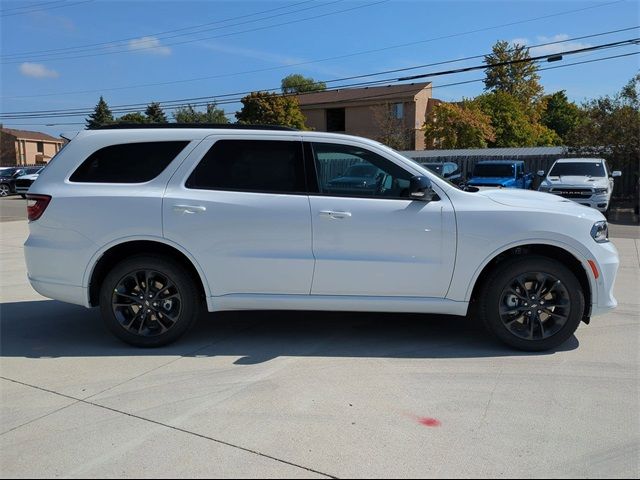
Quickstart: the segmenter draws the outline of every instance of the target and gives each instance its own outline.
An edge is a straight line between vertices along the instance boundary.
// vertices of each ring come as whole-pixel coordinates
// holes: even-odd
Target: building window
[[[403,119],[404,114],[403,109],[403,103],[396,103],[392,105],[392,110],[394,118],[399,119]]]
[[[346,131],[345,120],[345,108],[338,108],[334,109],[326,109],[326,132],[342,132]]]
[[[37,142],[37,149],[38,153],[44,153],[44,146],[43,142]]]

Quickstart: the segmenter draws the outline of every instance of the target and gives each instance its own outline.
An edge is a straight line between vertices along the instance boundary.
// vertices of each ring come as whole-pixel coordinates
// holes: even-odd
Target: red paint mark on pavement
[[[441,426],[441,422],[438,420],[434,418],[426,417],[421,417],[417,420],[423,425],[429,427],[437,427]]]

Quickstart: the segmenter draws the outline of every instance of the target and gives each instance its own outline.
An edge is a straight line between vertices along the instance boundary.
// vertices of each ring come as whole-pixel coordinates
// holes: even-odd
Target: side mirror
[[[622,172],[620,171],[613,171],[611,175],[613,177],[620,177],[622,174]]]
[[[415,199],[413,200],[431,201],[435,195],[431,185],[431,181],[425,176],[414,176],[410,179],[409,194],[410,198]]]
[[[546,176],[545,175],[545,171],[544,170],[541,170],[537,171],[537,176],[542,177]]]

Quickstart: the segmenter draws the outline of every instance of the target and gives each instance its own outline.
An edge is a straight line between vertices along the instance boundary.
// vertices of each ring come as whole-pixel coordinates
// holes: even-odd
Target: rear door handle
[[[176,212],[180,212],[188,214],[202,213],[206,211],[206,207],[199,205],[174,205],[172,209]]]
[[[324,216],[335,219],[340,219],[349,218],[352,216],[351,212],[341,211],[336,211],[324,210],[319,212],[320,216]]]

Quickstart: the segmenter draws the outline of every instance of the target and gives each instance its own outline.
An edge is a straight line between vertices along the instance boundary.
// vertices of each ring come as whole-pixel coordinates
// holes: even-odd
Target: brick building
[[[57,138],[44,133],[38,132],[5,128],[0,126],[0,166],[31,165],[46,164],[62,147],[65,141],[61,138]]]

